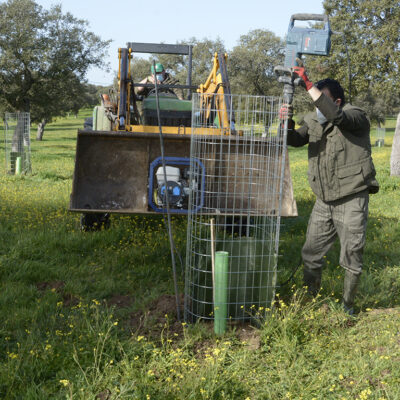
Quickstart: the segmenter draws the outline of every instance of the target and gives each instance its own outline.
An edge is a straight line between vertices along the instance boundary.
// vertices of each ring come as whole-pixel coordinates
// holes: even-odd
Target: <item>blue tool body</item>
[[[329,20],[326,15],[316,14],[294,14],[291,18],[288,29],[285,53],[284,67],[288,67],[290,68],[298,65],[296,58],[300,58],[304,54],[325,56],[329,55],[331,44],[331,36],[332,32],[330,26]],[[295,20],[306,21],[319,21],[323,22],[323,29],[295,26]]]

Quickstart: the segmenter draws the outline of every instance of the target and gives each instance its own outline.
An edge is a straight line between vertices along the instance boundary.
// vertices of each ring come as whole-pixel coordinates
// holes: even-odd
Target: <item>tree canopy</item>
[[[243,93],[255,95],[279,95],[282,91],[282,87],[277,81],[274,71],[274,66],[283,64],[284,52],[284,41],[268,30],[257,29],[249,32],[248,34],[240,36],[237,46],[236,45],[230,53],[228,69],[231,74],[231,82],[232,90],[237,93]]]
[[[32,0],[8,0],[0,4],[0,111],[30,111],[32,121],[45,122],[57,115],[76,110],[86,104],[92,104],[95,89],[85,84],[85,77],[90,66],[104,67],[104,59],[109,42],[89,31],[87,22],[62,12],[61,6],[54,6],[49,10],[44,9]],[[400,31],[398,22],[400,18],[400,8],[395,0],[375,0],[356,2],[352,0],[325,0],[323,4],[333,29],[331,55],[326,58],[307,56],[306,63],[310,76],[313,81],[329,76],[341,82],[348,99],[350,94],[353,102],[365,108],[373,120],[383,121],[385,115],[392,113],[399,107],[400,75],[399,67]],[[191,38],[177,43],[193,45],[193,61],[192,82],[195,86],[205,82],[212,66],[214,52],[228,52],[228,72],[233,93],[243,93],[257,95],[280,95],[282,90],[273,73],[273,67],[283,63],[285,41],[268,30],[256,29],[241,36],[233,50],[227,51],[221,39],[212,40]],[[183,84],[187,81],[187,56],[167,55],[151,55],[147,60],[133,55],[133,78],[136,83],[149,74],[152,59],[159,61]],[[307,96],[298,90],[295,99],[296,111],[304,112],[312,106]],[[349,77],[347,53],[350,60],[351,72]]]
[[[334,31],[338,31],[345,36],[348,45],[352,68],[352,84],[356,95],[362,91],[370,88],[372,84],[379,86],[378,94],[395,88],[398,90],[400,86],[399,56],[400,32],[399,26],[400,14],[400,9],[398,1],[392,0],[373,0],[357,2],[350,0],[324,0],[324,7],[330,19]],[[333,35],[332,55],[329,59],[329,68],[334,72],[338,79],[345,80],[347,76],[347,71],[343,38],[339,35]]]
[[[0,95],[2,108],[11,111],[31,111],[31,121],[40,122],[47,122],[53,117],[75,109],[82,106],[87,99],[84,95],[86,88],[85,77],[90,66],[104,67],[104,60],[109,42],[101,40],[100,37],[89,31],[87,22],[76,18],[69,13],[63,13],[60,5],[53,6],[50,10],[45,10],[32,0],[9,0],[0,4]]]
[[[400,16],[399,2],[394,0],[373,0],[356,2],[352,0],[325,0],[323,4],[325,10],[330,19],[333,32],[331,54],[328,58],[312,57],[307,57],[307,66],[312,74],[312,79],[316,80],[327,76],[337,79],[344,87],[347,97],[351,94],[352,102],[366,108],[371,118],[379,122],[383,120],[385,115],[390,114],[399,106],[400,74],[399,66],[400,34],[399,24]],[[350,75],[349,73],[347,55],[350,61]]]

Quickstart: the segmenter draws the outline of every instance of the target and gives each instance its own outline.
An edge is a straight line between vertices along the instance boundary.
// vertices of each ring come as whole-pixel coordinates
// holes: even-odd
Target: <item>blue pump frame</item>
[[[153,201],[154,177],[154,172],[155,168],[162,164],[162,157],[157,157],[150,165],[149,173],[148,202],[149,206],[155,211],[161,213],[167,212],[167,208],[160,208],[155,205]],[[197,163],[201,170],[201,190],[200,205],[197,206],[193,212],[196,213],[203,207],[204,203],[205,172],[205,168],[203,163],[197,159],[192,159],[193,162]],[[190,166],[191,158],[177,157],[165,157],[164,159],[166,164],[179,165],[185,165]],[[189,210],[185,209],[178,209],[170,208],[170,213],[183,214],[187,214]]]

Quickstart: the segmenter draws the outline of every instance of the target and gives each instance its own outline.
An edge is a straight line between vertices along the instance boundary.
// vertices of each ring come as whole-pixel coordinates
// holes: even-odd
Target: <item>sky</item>
[[[276,0],[203,0],[199,1],[187,0],[154,1],[123,0],[66,0],[62,1],[52,0],[35,0],[37,4],[47,9],[56,4],[61,4],[64,12],[69,12],[78,18],[87,20],[89,24],[88,29],[98,35],[104,40],[112,40],[105,63],[109,62],[112,69],[108,73],[98,69],[91,69],[88,73],[87,78],[90,83],[101,85],[107,85],[111,84],[118,68],[118,47],[125,47],[127,42],[164,43],[174,43],[194,37],[199,40],[206,38],[213,40],[218,38],[222,40],[228,50],[232,49],[237,43],[240,37],[255,29],[266,29],[283,38],[286,34],[291,15],[298,13],[323,13],[322,0],[308,0],[304,2],[293,0],[280,1]]]

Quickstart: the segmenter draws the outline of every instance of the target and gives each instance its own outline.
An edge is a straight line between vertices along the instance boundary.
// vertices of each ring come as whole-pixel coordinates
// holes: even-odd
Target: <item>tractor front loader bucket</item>
[[[159,133],[151,133],[107,131],[88,131],[78,130],[76,156],[72,192],[70,200],[70,210],[83,213],[113,213],[136,214],[151,214],[161,211],[156,207],[150,207],[156,195],[152,185],[152,166],[161,156]],[[164,134],[165,159],[185,160],[189,166],[191,134]],[[297,210],[294,198],[288,158],[286,153],[281,216],[297,216]],[[238,151],[235,159],[226,161],[223,157],[218,168],[230,168],[229,174],[246,173],[249,167],[243,164],[243,156],[239,151],[248,151],[247,147],[236,144]],[[227,152],[237,141],[241,142],[245,139],[226,136],[223,141],[222,153]],[[236,197],[244,188],[231,188],[227,182],[226,187],[227,192],[232,194],[228,202],[242,201]],[[204,167],[210,174],[210,169],[215,168],[215,162],[210,159],[205,162]],[[273,202],[267,206],[270,213],[275,214],[278,206]],[[265,146],[272,146],[271,142],[265,141]],[[208,194],[213,193],[213,189],[207,188]],[[206,209],[200,209],[200,213],[207,213]],[[174,209],[173,212],[187,212]],[[256,202],[266,202],[261,198]],[[263,147],[259,146],[260,151],[264,152]],[[211,186],[217,184],[211,182]]]
[[[150,164],[161,155],[159,134],[153,133],[146,133],[85,131],[79,130],[77,140],[76,156],[72,192],[70,200],[70,210],[80,212],[101,212],[134,214],[139,213],[153,213],[149,208],[148,188]],[[190,135],[174,135],[164,135],[165,157],[190,157]]]

